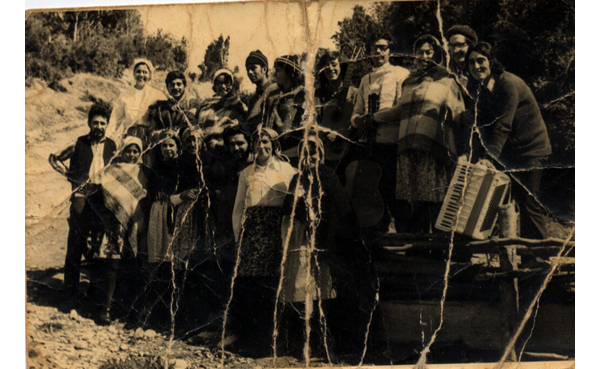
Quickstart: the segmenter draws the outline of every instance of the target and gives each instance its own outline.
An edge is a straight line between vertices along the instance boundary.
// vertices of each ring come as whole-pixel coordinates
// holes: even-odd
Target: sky
[[[222,33],[224,37],[231,36],[230,43],[229,68],[239,67],[244,70],[245,59],[251,51],[259,49],[266,55],[271,67],[276,56],[303,52],[310,47],[303,24],[308,22],[311,38],[315,38],[316,30],[320,30],[315,45],[319,47],[335,48],[331,37],[337,29],[337,23],[346,17],[350,17],[354,6],[360,3],[367,6],[364,1],[360,2],[355,0],[341,1],[325,1],[319,14],[320,3],[312,2],[307,9],[308,19],[303,19],[301,5],[296,2],[258,2],[154,6],[139,9],[147,32],[151,34],[160,29],[171,34],[177,38],[185,37],[189,42],[190,47],[189,62],[190,69],[202,63],[207,46]]]

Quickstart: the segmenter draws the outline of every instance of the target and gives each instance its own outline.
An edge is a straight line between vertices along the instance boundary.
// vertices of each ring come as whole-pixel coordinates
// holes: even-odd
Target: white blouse
[[[234,208],[232,216],[233,228],[236,239],[238,241],[242,226],[242,217],[244,210],[248,207],[258,206],[281,207],[288,192],[289,185],[296,171],[290,164],[271,157],[266,166],[250,165],[243,170],[240,175]]]
[[[115,102],[106,132],[106,136],[114,140],[119,148],[124,134],[128,128],[136,124],[145,125],[149,125],[149,119],[147,113],[150,106],[158,101],[167,99],[167,95],[163,92],[147,84],[141,91],[133,87],[128,89],[121,94]]]

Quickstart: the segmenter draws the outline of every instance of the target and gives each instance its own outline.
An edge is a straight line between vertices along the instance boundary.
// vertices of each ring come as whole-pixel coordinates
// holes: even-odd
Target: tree
[[[346,18],[338,23],[339,31],[334,34],[332,38],[343,58],[347,59],[351,58],[356,46],[360,44],[368,45],[369,40],[377,34],[381,34],[383,29],[373,16],[369,15],[363,6],[356,5],[353,10],[353,14],[351,18]],[[368,59],[365,58],[357,62],[352,81],[355,86],[359,85],[361,77],[372,70],[372,66]],[[368,54],[368,50],[364,50]]]
[[[25,23],[26,40],[25,45],[26,77],[41,77],[51,82],[62,78],[70,72],[87,72],[107,76],[120,77],[124,69],[130,66],[137,57],[146,56],[160,69],[176,69],[185,70],[187,66],[187,39],[176,40],[170,35],[158,31],[155,35],[144,36],[142,20],[137,10],[99,10],[101,11],[63,12],[43,12],[33,13],[28,16]]]
[[[220,36],[208,45],[204,58],[204,62],[197,67],[202,71],[201,81],[210,81],[217,70],[222,68],[226,68],[228,62],[230,37],[223,38],[222,33]]]
[[[375,18],[368,14],[363,6],[356,5],[353,10],[352,18],[346,18],[338,23],[339,31],[335,33],[332,37],[333,40],[341,54],[348,58],[351,56],[355,45],[361,42],[367,44],[370,38],[377,34],[382,30],[381,25],[377,22]]]

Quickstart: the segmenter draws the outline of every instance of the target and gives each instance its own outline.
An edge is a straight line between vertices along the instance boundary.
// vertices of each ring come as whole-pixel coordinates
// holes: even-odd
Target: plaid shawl
[[[171,96],[168,100],[158,102],[151,106],[149,110],[149,114],[151,118],[151,130],[176,129],[186,127],[194,124],[194,118],[200,105],[199,99],[190,98],[189,92],[186,91],[179,101],[175,101]]]
[[[400,104],[400,110],[399,148],[401,152],[410,149],[415,149],[427,151],[435,151],[445,148],[455,155],[456,151],[454,140],[454,130],[458,127],[465,111],[465,108],[460,88],[453,77],[444,69],[436,65],[432,65],[426,69],[410,75],[403,83]]]
[[[306,89],[302,85],[289,92],[285,93],[278,89],[270,91],[270,95],[266,97],[267,105],[267,116],[264,127],[274,129],[280,134],[303,125],[302,118],[305,111],[305,101]]]
[[[215,96],[205,100],[198,109],[198,113],[196,118],[198,126],[202,128],[206,128],[214,126],[218,122],[225,118],[228,118],[232,120],[244,120],[247,114],[247,107],[235,94],[228,97]]]
[[[148,180],[143,170],[143,166],[138,164],[131,164],[120,163],[113,164],[106,168],[102,180],[105,207],[112,212],[123,227],[126,236],[134,252],[137,253],[138,243],[138,234],[143,233],[144,223],[144,212],[139,202],[146,197],[147,192]]]

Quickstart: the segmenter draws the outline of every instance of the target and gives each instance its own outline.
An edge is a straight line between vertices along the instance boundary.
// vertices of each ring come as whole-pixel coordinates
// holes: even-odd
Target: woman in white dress
[[[111,115],[109,127],[106,134],[119,145],[122,141],[123,137],[131,127],[138,126],[142,126],[146,127],[149,125],[148,108],[157,101],[167,99],[167,95],[149,84],[153,73],[153,65],[148,59],[134,59],[133,71],[135,83],[134,88],[129,88],[122,93],[114,103],[114,107]]]

